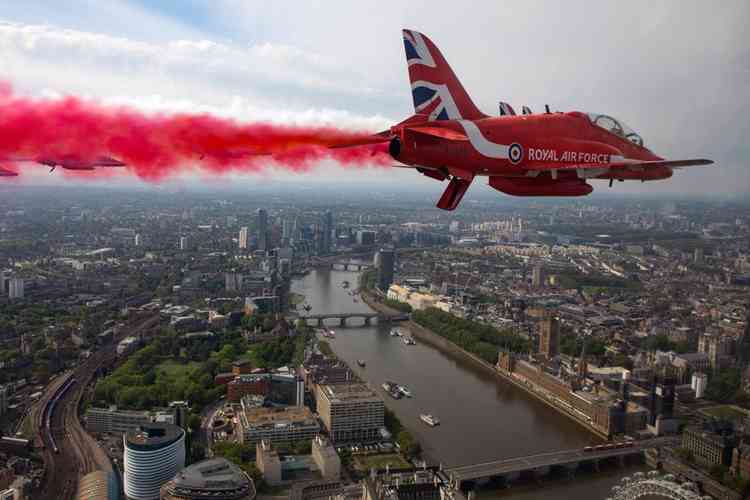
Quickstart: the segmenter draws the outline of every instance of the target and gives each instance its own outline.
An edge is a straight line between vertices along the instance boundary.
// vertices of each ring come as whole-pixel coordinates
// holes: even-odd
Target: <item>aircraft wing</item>
[[[664,160],[642,161],[636,160],[611,162],[605,163],[597,163],[575,164],[559,166],[547,165],[541,165],[525,167],[526,170],[536,171],[559,170],[597,169],[614,168],[629,168],[658,167],[681,168],[692,166],[709,165],[715,163],[711,160],[705,159],[686,159],[684,160]]]
[[[98,156],[91,164],[91,166],[96,167],[123,167],[127,165],[126,163],[116,159],[109,156]]]
[[[2,167],[0,167],[0,177],[14,177],[18,176],[18,173],[14,171],[8,170]]]

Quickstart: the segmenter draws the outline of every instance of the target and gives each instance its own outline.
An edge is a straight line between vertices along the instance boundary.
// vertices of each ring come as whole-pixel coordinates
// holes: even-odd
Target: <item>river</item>
[[[357,372],[362,379],[378,390],[386,379],[408,386],[414,398],[395,399],[384,397],[386,404],[419,440],[429,461],[439,462],[449,466],[465,465],[584,446],[599,441],[584,429],[523,392],[455,354],[446,353],[420,341],[414,346],[406,346],[401,338],[388,335],[390,328],[384,325],[334,328],[337,337],[329,341],[334,352]],[[316,270],[292,283],[292,290],[305,296],[313,314],[372,311],[367,305],[351,296],[343,286],[344,280],[357,287],[358,272]],[[576,496],[582,499],[606,497],[609,489],[622,475],[639,469],[628,468],[624,470],[592,477],[584,481],[559,481],[555,488],[555,495]],[[528,499],[549,498],[548,488],[533,488],[479,494]],[[419,419],[419,413],[431,413],[439,417],[442,425],[432,428]],[[359,368],[355,362],[359,359],[366,360],[366,368]]]

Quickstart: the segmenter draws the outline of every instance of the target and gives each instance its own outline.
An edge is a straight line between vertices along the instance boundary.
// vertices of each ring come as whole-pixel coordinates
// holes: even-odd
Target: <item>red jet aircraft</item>
[[[18,176],[18,173],[10,170],[5,169],[1,167],[0,168],[0,177],[13,177]]]
[[[44,156],[29,158],[18,158],[10,159],[11,162],[32,162],[51,167],[50,174],[59,166],[65,169],[81,171],[90,171],[94,170],[98,167],[121,167],[126,166],[126,163],[107,156],[99,156],[93,159],[84,159],[74,156],[67,155],[62,157]]]
[[[587,179],[608,179],[611,188],[613,180],[631,180],[648,181],[670,178],[675,168],[714,163],[707,159],[665,160],[646,148],[641,137],[621,121],[609,115],[574,111],[534,114],[525,105],[520,116],[506,103],[500,103],[500,117],[489,117],[477,108],[435,44],[423,34],[412,30],[403,30],[403,37],[415,111],[414,115],[385,131],[355,143],[337,144],[330,147],[341,147],[388,142],[390,155],[401,163],[398,167],[413,168],[427,176],[441,181],[449,179],[449,184],[437,204],[440,209],[454,210],[476,176],[488,176],[490,186],[499,191],[515,196],[581,196],[590,194],[593,189]]]

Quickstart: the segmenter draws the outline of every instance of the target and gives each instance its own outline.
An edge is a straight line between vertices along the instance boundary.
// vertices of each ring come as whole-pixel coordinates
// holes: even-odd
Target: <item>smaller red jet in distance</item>
[[[1,167],[0,168],[0,177],[14,177],[18,176],[18,173],[10,170],[5,169]]]
[[[64,169],[80,171],[92,171],[99,167],[125,167],[126,163],[108,156],[98,156],[93,159],[83,159],[75,156],[67,155],[62,157],[48,156],[42,156],[26,158],[17,158],[9,159],[10,162],[32,162],[51,167],[50,173],[54,171],[58,166]]]
[[[606,114],[575,111],[534,113],[525,105],[518,116],[509,104],[501,102],[499,116],[491,118],[477,108],[437,47],[427,36],[412,30],[402,30],[415,114],[388,130],[361,140],[329,145],[334,148],[388,142],[390,155],[401,163],[398,167],[410,168],[439,181],[449,180],[449,184],[437,204],[438,208],[454,211],[476,176],[488,176],[490,187],[507,194],[521,196],[581,196],[590,194],[593,189],[588,179],[606,179],[611,187],[614,180],[654,181],[671,177],[675,168],[714,163],[706,159],[664,160],[646,147],[642,138],[620,120]]]

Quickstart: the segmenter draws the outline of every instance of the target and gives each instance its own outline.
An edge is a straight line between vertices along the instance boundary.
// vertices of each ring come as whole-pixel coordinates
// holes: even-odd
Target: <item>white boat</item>
[[[403,396],[399,390],[398,386],[395,382],[387,381],[382,384],[382,388],[392,397],[395,399],[399,399]]]
[[[408,398],[412,398],[412,394],[409,389],[406,386],[400,385],[398,387],[399,392],[403,395]]]
[[[416,342],[410,337],[404,336],[403,339],[404,344],[409,345],[416,345]]]
[[[420,419],[424,422],[433,427],[438,425],[440,424],[440,420],[436,417],[430,414],[420,414]]]
[[[394,329],[393,328],[390,332],[390,336],[394,337],[399,336],[399,333]]]

